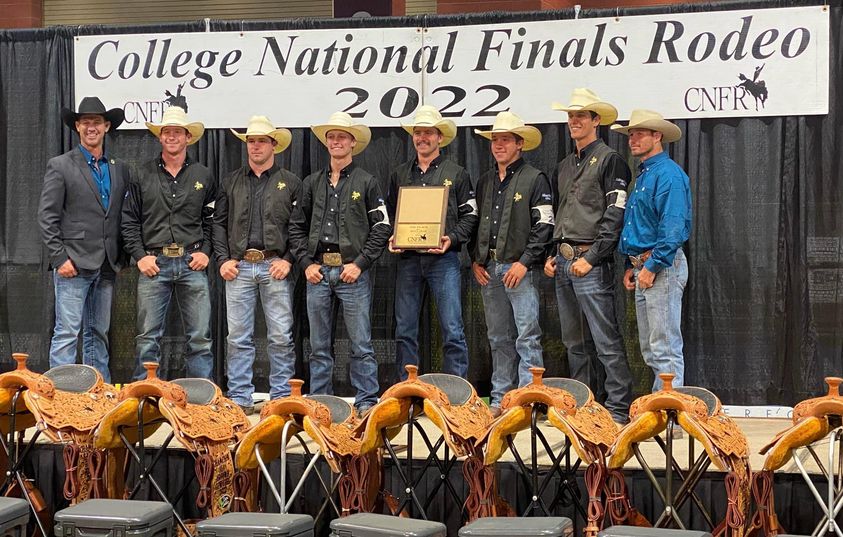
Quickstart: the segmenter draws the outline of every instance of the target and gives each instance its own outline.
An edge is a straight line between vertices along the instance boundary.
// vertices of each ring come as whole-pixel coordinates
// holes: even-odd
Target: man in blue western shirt
[[[682,296],[688,277],[688,264],[681,245],[689,239],[691,227],[691,195],[688,175],[664,152],[663,145],[681,139],[681,130],[675,125],[665,120],[658,113],[646,110],[633,110],[628,126],[613,125],[612,130],[629,136],[629,146],[633,155],[640,159],[639,174],[627,205],[619,251],[628,256],[628,266],[624,276],[624,284],[627,290],[634,290],[641,350],[645,363],[651,367],[656,375],[653,390],[662,389],[658,373],[675,373],[674,386],[682,386],[684,379],[683,343],[681,331]]]

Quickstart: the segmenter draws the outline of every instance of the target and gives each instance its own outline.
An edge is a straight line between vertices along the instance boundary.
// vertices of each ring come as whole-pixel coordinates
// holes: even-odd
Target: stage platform
[[[809,534],[821,514],[794,463],[790,462],[776,474],[775,485],[776,503],[781,523],[791,533]],[[50,505],[60,508],[65,504],[61,494],[64,472],[60,448],[40,438],[28,466],[28,475],[35,478]],[[153,473],[172,496],[192,478],[193,461],[188,452],[174,440]],[[499,493],[522,515],[530,504],[527,485],[511,453],[507,451],[498,463]],[[763,467],[763,457],[757,453],[777,432],[788,427],[790,419],[735,419],[748,438],[752,455],[751,465],[754,470]],[[637,461],[633,458],[625,467],[633,503],[648,519],[661,511],[662,504]],[[709,506],[716,520],[725,512],[724,474],[713,467],[702,478],[697,490],[703,504]],[[440,487],[427,512],[428,518],[446,522],[452,535],[456,536],[461,523],[461,508]],[[311,474],[292,511],[317,515],[324,496],[317,477]],[[577,529],[584,525],[575,508],[575,502],[585,506],[586,496],[583,480],[583,467],[577,470],[578,497],[566,496],[553,510],[553,514],[577,519]],[[297,442],[293,441],[290,445],[288,493],[298,480],[306,465],[306,458]],[[641,443],[641,452],[659,478],[664,476],[664,456],[655,441]],[[684,438],[674,441],[675,457],[684,468],[688,468],[691,451],[698,455],[702,449],[699,443],[690,444],[687,433]],[[554,451],[559,453],[564,445],[564,434],[544,423],[541,428]],[[413,453],[413,466],[417,474],[429,454],[416,431]],[[684,519],[695,529],[707,529],[705,522],[696,509],[686,505],[681,511]],[[438,472],[431,469],[426,472],[418,488],[422,497],[435,486],[440,477]],[[460,465],[457,461],[448,476],[458,493],[464,496],[466,489]],[[385,461],[384,479],[395,493],[400,493],[398,475],[390,461]],[[146,441],[147,450],[153,450],[162,444],[170,430],[166,424]],[[530,431],[523,431],[516,438],[516,447],[523,457],[530,456]],[[556,492],[563,484],[557,475],[542,496],[547,505],[551,503]],[[191,501],[181,501],[176,505],[183,516],[192,517],[200,515]],[[438,439],[440,431],[423,416],[419,421],[432,440]],[[399,447],[399,456],[403,455],[406,434],[404,430],[395,437],[393,444]],[[802,459],[809,471],[817,473],[817,465],[803,450]],[[265,510],[278,510],[264,488]],[[827,452],[827,440],[815,444],[823,461]],[[544,472],[550,467],[550,459],[542,453],[538,461]],[[327,517],[322,517],[317,535],[327,535]],[[277,482],[281,466],[276,459],[271,466]],[[325,478],[329,476],[327,465],[320,463],[317,467]],[[197,485],[193,482],[191,495],[194,499]],[[818,487],[824,487],[819,477],[814,477]],[[249,418],[256,423],[259,418],[257,413]],[[312,443],[305,441],[312,451],[315,447]],[[577,456],[571,451],[572,465]],[[153,494],[143,498],[157,499]]]

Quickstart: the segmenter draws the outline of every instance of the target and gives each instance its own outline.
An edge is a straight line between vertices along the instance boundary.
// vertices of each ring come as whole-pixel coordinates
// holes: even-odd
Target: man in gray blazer
[[[130,174],[126,164],[106,154],[104,148],[105,133],[118,127],[124,119],[124,112],[118,108],[107,110],[97,97],[84,97],[77,112],[67,109],[61,111],[62,121],[80,135],[80,145],[68,152],[48,161],[38,212],[38,221],[54,275],[55,305],[55,326],[51,344],[49,360],[51,367],[76,362],[78,333],[82,332],[82,362],[98,369],[106,381],[110,382],[108,342],[113,288],[116,274],[120,268],[121,244],[121,209]]]

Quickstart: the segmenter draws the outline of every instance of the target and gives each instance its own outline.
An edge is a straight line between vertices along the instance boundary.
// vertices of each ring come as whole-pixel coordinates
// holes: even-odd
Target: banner
[[[687,118],[811,115],[827,113],[829,88],[829,12],[825,6],[805,7],[547,21],[449,27],[108,35],[76,37],[75,46],[75,100],[97,94],[107,106],[121,106],[126,112],[125,128],[144,128],[144,121],[158,121],[167,106],[180,105],[209,128],[242,127],[252,114],[268,115],[278,126],[305,127],[325,121],[331,113],[342,109],[369,126],[396,126],[410,118],[419,104],[434,104],[460,125],[490,125],[498,111],[512,110],[531,123],[565,122],[567,115],[551,110],[552,101],[566,103],[574,87],[589,87],[618,108],[622,120],[635,108],[653,109],[672,119]]]

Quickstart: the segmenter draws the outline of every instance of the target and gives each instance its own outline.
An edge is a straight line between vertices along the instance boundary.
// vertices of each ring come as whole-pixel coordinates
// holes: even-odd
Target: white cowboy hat
[[[662,115],[653,111],[642,109],[637,109],[632,111],[628,126],[624,126],[616,124],[611,126],[611,130],[625,135],[629,135],[629,130],[637,128],[658,131],[663,134],[662,141],[664,143],[674,142],[680,139],[682,135],[681,129],[674,124],[664,119]]]
[[[239,133],[231,128],[232,133],[246,143],[249,136],[267,136],[275,140],[277,143],[274,149],[275,154],[281,153],[290,145],[292,138],[291,132],[285,128],[275,128],[266,116],[251,116],[245,133]]]
[[[600,125],[608,125],[613,123],[618,117],[618,112],[616,108],[609,103],[601,101],[599,97],[592,90],[585,88],[575,88],[572,93],[570,103],[566,106],[556,102],[552,103],[552,109],[565,112],[588,111],[594,112],[600,116]]]
[[[326,137],[328,132],[334,130],[340,130],[348,133],[356,139],[356,144],[352,151],[352,155],[356,155],[362,152],[371,140],[371,132],[368,126],[360,124],[354,124],[352,118],[348,113],[342,112],[336,112],[331,115],[326,124],[310,126],[312,131],[323,144],[327,147],[327,141]]]
[[[189,122],[185,111],[181,107],[171,106],[164,111],[161,122],[157,124],[150,122],[146,122],[145,125],[156,138],[160,137],[161,132],[164,127],[171,126],[181,127],[187,130],[191,135],[188,145],[191,145],[199,141],[203,134],[205,129],[203,124],[199,122]]]
[[[440,112],[434,107],[430,105],[423,105],[417,109],[414,119],[412,124],[402,124],[402,126],[408,133],[413,134],[414,128],[419,127],[432,127],[437,129],[442,135],[442,140],[438,147],[444,147],[453,141],[457,133],[457,126],[452,120],[443,118]]]
[[[536,148],[541,144],[542,136],[539,130],[533,126],[525,125],[523,120],[515,114],[508,111],[498,113],[491,130],[483,131],[475,128],[475,133],[483,137],[492,140],[492,133],[512,133],[517,135],[524,139],[523,151],[529,151]]]

